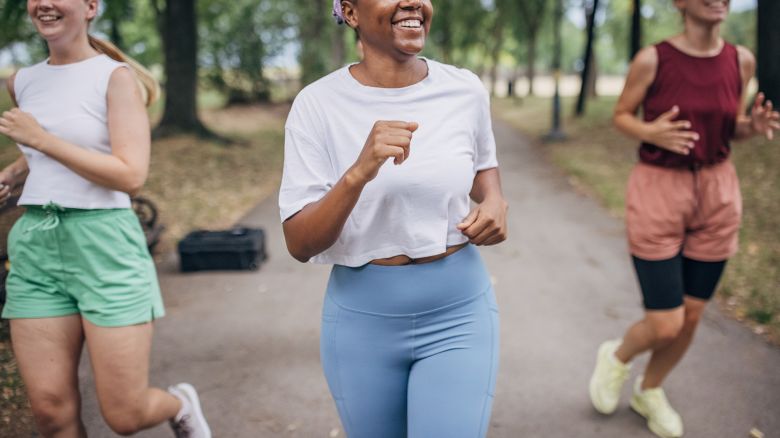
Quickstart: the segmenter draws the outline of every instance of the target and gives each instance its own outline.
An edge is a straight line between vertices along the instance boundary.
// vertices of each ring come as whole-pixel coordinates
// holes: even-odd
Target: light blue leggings
[[[353,268],[334,266],[329,282],[322,315],[321,358],[326,377],[348,438],[477,438],[486,436],[490,416],[498,361],[498,310],[489,277],[477,249],[470,245],[447,257],[432,263],[391,267],[374,265]]]

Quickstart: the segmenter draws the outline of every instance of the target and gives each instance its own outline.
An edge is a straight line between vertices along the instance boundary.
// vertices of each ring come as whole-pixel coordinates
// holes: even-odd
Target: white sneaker
[[[622,342],[620,339],[607,341],[601,344],[598,351],[596,366],[593,374],[591,378],[589,387],[591,400],[594,407],[597,411],[603,414],[612,414],[616,409],[619,401],[621,389],[628,377],[631,368],[630,364],[624,364],[615,356],[615,352]]]
[[[671,406],[662,388],[641,389],[642,375],[636,381],[634,389],[634,394],[631,399],[630,405],[634,411],[646,418],[649,429],[658,436],[664,438],[677,438],[683,436],[683,425],[681,417]]]
[[[179,383],[168,388],[168,392],[182,401],[182,407],[178,414],[172,419],[169,422],[177,438],[212,438],[210,429],[202,412],[198,396],[194,387],[187,383]]]

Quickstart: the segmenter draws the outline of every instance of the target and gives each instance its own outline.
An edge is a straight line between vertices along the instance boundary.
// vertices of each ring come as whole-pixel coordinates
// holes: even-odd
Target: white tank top
[[[111,154],[107,115],[107,89],[111,75],[116,68],[129,66],[112,59],[106,55],[99,55],[79,62],[63,65],[50,65],[47,61],[19,70],[15,76],[14,85],[15,96],[21,110],[31,114],[48,133],[80,147],[106,154]],[[20,144],[20,148],[26,158],[30,170],[18,205],[42,205],[53,202],[67,208],[93,209],[130,208],[130,199],[128,194],[103,187],[84,178],[52,158],[36,150]]]

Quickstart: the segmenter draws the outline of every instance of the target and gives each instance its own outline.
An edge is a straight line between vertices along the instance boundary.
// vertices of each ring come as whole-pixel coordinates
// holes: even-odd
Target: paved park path
[[[564,176],[543,159],[540,153],[506,124],[495,121],[505,193],[510,203],[510,239],[501,246],[481,249],[496,285],[501,318],[501,361],[490,434],[493,438],[652,437],[639,417],[628,409],[629,384],[625,389],[622,406],[608,419],[595,413],[588,402],[587,385],[599,342],[618,335],[641,314],[640,298],[629,261],[622,222],[608,215],[597,203],[572,191]],[[152,383],[160,386],[184,380],[196,385],[216,438],[311,437],[345,437],[320,368],[318,348],[320,309],[329,268],[295,262],[285,250],[275,199],[268,199],[245,217],[242,223],[267,229],[271,259],[256,273],[211,273],[183,275],[176,272],[176,259],[172,255],[159,266],[168,315],[157,323],[151,370]],[[690,353],[668,382],[667,394],[684,417],[688,438],[743,438],[755,426],[769,437],[780,437],[780,352],[710,306]],[[114,437],[100,419],[86,360],[82,364],[84,414],[91,437]],[[165,425],[140,436],[172,437]]]

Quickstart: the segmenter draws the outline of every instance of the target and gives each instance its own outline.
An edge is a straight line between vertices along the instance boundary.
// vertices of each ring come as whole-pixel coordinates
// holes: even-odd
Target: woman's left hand
[[[766,100],[764,93],[759,93],[756,97],[753,108],[751,112],[751,127],[756,134],[761,135],[765,135],[768,140],[772,140],[774,136],[774,131],[780,129],[780,113],[773,111],[773,106],[771,101]]]
[[[40,125],[34,117],[28,113],[24,112],[17,108],[4,112],[0,118],[0,133],[7,136],[16,143],[40,150],[42,139],[46,132]]]
[[[494,245],[504,241],[507,237],[507,231],[506,218],[508,205],[504,199],[499,197],[486,199],[475,207],[469,214],[457,227],[461,232],[469,238],[470,243],[477,245]]]

